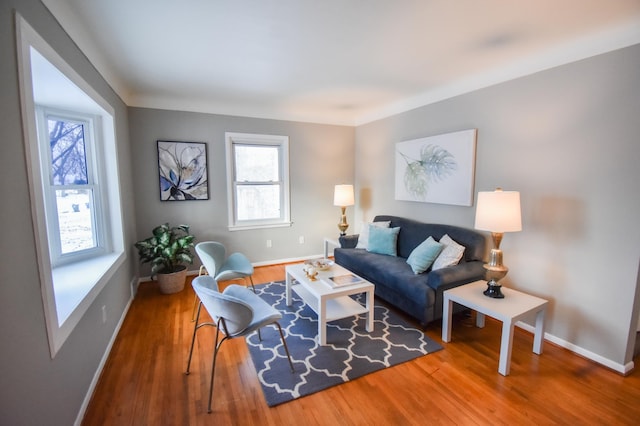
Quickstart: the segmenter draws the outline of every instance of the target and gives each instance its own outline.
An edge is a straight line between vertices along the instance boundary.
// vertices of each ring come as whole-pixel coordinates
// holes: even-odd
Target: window
[[[289,193],[288,150],[288,136],[279,136],[235,133],[225,133],[226,142],[229,208],[229,229],[233,230],[290,225]]]
[[[83,115],[78,113],[63,112],[37,106],[38,140],[41,151],[40,160],[43,179],[47,228],[52,266],[56,266],[89,257],[104,254],[106,250],[106,237],[101,216],[102,193],[100,185],[100,163],[95,156],[100,140],[93,131],[99,124],[99,117]]]
[[[39,275],[51,356],[53,358],[99,294],[125,260],[123,224],[115,132],[114,108],[80,77],[20,15],[16,15],[19,75],[25,151],[29,183],[29,193]]]

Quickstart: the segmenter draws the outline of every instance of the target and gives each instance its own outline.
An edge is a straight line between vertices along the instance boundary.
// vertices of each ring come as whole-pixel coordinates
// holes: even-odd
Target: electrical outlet
[[[268,239],[267,241],[266,239],[266,246],[267,248],[271,248],[272,246],[272,240]]]
[[[105,322],[106,324],[107,318],[106,306],[103,305],[101,309],[102,309],[102,321],[103,325]]]
[[[299,236],[299,244],[304,244],[305,240],[304,236]]]

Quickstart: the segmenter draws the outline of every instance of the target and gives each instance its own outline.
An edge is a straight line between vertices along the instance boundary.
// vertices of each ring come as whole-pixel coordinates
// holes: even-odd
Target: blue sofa
[[[442,318],[443,294],[445,290],[484,278],[485,274],[483,258],[485,254],[486,240],[483,235],[473,230],[455,226],[440,224],[429,224],[402,217],[381,215],[375,217],[374,221],[390,221],[390,227],[400,227],[397,242],[397,256],[378,254],[356,247],[358,240],[358,234],[343,236],[339,239],[341,247],[334,250],[335,262],[371,282],[375,285],[375,295],[405,312],[418,320],[422,326]],[[439,241],[446,233],[460,245],[465,246],[464,254],[458,265],[435,270],[430,269],[420,274],[415,274],[410,266],[406,261],[413,249],[430,236]]]

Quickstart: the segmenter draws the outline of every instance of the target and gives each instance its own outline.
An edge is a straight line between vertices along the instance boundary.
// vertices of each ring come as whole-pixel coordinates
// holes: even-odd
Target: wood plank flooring
[[[451,343],[445,344],[443,350],[291,402],[270,408],[266,405],[244,338],[225,342],[219,355],[216,371],[213,413],[206,413],[214,329],[200,331],[195,346],[190,376],[184,374],[193,327],[191,320],[193,293],[189,282],[182,293],[162,296],[152,283],[142,283],[118,336],[83,420],[83,425],[363,425],[423,425],[427,424],[520,425],[578,424],[583,425],[631,425],[640,422],[640,374],[637,370],[625,377],[546,341],[541,357],[532,353],[533,335],[523,330],[516,328],[513,348],[511,374],[505,378],[497,372],[501,329],[501,323],[487,318],[485,329],[475,328],[472,317],[460,315],[454,319]],[[284,279],[284,264],[255,268],[254,283],[261,283]],[[441,343],[441,322],[429,324],[424,333]]]

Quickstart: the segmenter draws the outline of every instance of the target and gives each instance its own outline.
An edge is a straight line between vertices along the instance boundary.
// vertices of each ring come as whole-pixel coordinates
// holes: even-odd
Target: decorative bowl
[[[321,258],[323,259],[313,259],[305,261],[305,265],[311,266],[313,267],[318,271],[324,271],[330,269],[331,267],[334,263],[332,260]]]

